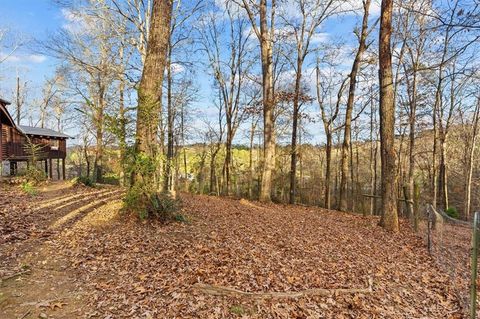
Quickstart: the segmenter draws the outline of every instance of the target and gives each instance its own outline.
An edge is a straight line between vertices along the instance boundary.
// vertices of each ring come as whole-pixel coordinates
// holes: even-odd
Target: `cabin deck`
[[[62,133],[50,129],[26,126],[20,125],[13,120],[6,107],[10,102],[0,99],[0,168],[5,160],[10,163],[10,175],[16,175],[18,172],[18,162],[27,162],[27,167],[32,159],[32,154],[35,153],[36,162],[40,161],[44,162],[45,172],[49,178],[53,178],[53,160],[56,160],[58,166],[56,171],[59,171],[60,161],[62,159],[62,174],[64,180],[65,177],[66,140],[71,137]]]

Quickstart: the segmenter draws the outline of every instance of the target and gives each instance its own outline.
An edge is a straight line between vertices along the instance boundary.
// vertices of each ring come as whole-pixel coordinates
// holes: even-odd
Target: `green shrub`
[[[174,220],[183,221],[186,219],[181,215],[175,214],[181,207],[181,201],[173,198],[167,194],[155,192],[156,193],[150,193],[138,185],[137,185],[130,188],[124,200],[125,207],[127,211],[138,213],[139,217],[143,219],[154,217],[159,219],[160,221],[165,222]]]
[[[91,178],[86,176],[82,176],[76,177],[71,181],[73,185],[83,185],[89,187],[94,187],[95,185],[95,184]]]
[[[34,186],[33,182],[28,181],[24,181],[20,186],[23,192],[24,192],[29,195],[33,196],[37,194],[37,192]]]
[[[107,173],[102,177],[103,181],[101,181],[105,184],[114,185],[120,185],[120,179],[118,175],[113,173]]]
[[[34,185],[46,180],[47,177],[44,171],[32,165],[30,165],[26,170],[24,176],[28,182],[32,183]]]
[[[178,214],[180,213],[174,215],[174,217],[175,221],[183,223],[188,223],[188,221],[186,217],[182,214]]]
[[[456,208],[454,207],[448,207],[446,211],[447,215],[453,218],[457,219],[459,218],[459,214]]]

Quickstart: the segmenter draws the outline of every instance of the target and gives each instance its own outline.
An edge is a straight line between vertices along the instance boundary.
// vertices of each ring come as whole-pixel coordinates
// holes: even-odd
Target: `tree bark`
[[[254,176],[253,155],[253,151],[254,143],[255,131],[257,123],[254,119],[252,119],[251,128],[250,127],[249,152],[249,173],[248,190],[248,194],[249,198],[253,198],[253,186]]]
[[[175,197],[175,192],[173,171],[174,149],[174,117],[175,117],[172,98],[172,86],[173,84],[171,59],[172,55],[172,48],[170,44],[168,44],[166,67],[167,73],[167,146],[166,161],[164,179],[164,192],[168,193],[173,197]]]
[[[296,192],[296,177],[297,155],[297,133],[298,127],[299,107],[299,100],[300,88],[302,73],[302,67],[303,61],[300,60],[300,51],[299,54],[299,59],[297,59],[297,69],[295,83],[295,91],[293,103],[293,116],[292,120],[293,122],[292,126],[291,149],[291,156],[290,179],[290,187],[289,200],[290,204],[295,204]]]
[[[375,117],[374,99],[372,87],[370,90],[370,117],[371,115],[370,122],[370,166],[369,164],[370,172],[370,181],[371,195],[374,195],[370,199],[370,215],[376,214],[376,196],[375,198],[376,192],[376,152],[377,138],[374,134],[374,129],[375,129],[374,125],[376,124]]]
[[[262,39],[262,62],[263,84],[263,102],[264,108],[263,112],[264,118],[264,161],[260,194],[260,200],[266,202],[271,201],[272,179],[272,175],[275,168],[275,136],[274,101],[273,80],[272,53],[271,42]]]
[[[158,129],[159,115],[161,108],[162,86],[170,35],[170,26],[172,7],[172,0],[154,0],[149,35],[147,51],[146,57],[141,79],[138,90],[138,101],[135,149],[136,155],[143,155],[151,158],[155,158],[157,148],[156,137]],[[132,186],[141,178],[137,174],[133,174],[132,179]],[[142,178],[147,178],[153,181],[153,176],[146,176]]]
[[[328,209],[332,208],[331,207],[331,192],[330,188],[331,182],[331,166],[332,144],[332,133],[330,132],[326,132],[326,160],[325,181],[325,207]]]
[[[392,24],[393,0],[382,0],[381,11],[379,45],[379,72],[380,94],[380,129],[381,151],[381,165],[382,177],[381,181],[382,195],[382,214],[380,224],[389,231],[398,232],[399,228],[397,210],[397,170],[396,155],[394,141],[394,121],[395,111],[393,85],[391,44]]]
[[[351,124],[354,105],[356,82],[357,75],[359,70],[364,51],[366,50],[366,40],[368,32],[368,23],[369,9],[371,0],[367,0],[363,2],[364,12],[361,33],[359,40],[359,45],[352,67],[350,75],[349,91],[346,109],[344,131],[344,138],[342,146],[341,159],[341,175],[339,199],[340,205],[339,209],[342,211],[346,211],[348,207],[346,196],[347,190],[347,182],[349,166],[348,163],[348,153],[350,149],[351,139]]]
[[[262,71],[262,84],[263,92],[262,96],[263,102],[264,132],[264,151],[262,177],[259,199],[261,201],[267,202],[271,201],[272,185],[272,175],[275,168],[275,126],[274,109],[275,105],[274,94],[273,63],[273,46],[275,6],[275,0],[272,0],[271,9],[270,28],[268,25],[267,18],[267,0],[261,0],[258,9],[260,26],[260,30],[257,29],[256,18],[253,14],[247,1],[243,0],[243,3],[248,13],[251,22],[260,43]]]
[[[119,79],[119,88],[118,86],[119,94],[119,136],[120,158],[120,174],[119,178],[120,182],[120,185],[125,186],[127,181],[125,172],[126,170],[126,155],[127,151],[126,134],[126,129],[127,121],[126,117],[125,100],[124,94],[125,92],[125,78],[122,74]],[[123,46],[120,47],[119,56],[122,64],[122,72],[124,72],[124,48]]]
[[[441,131],[439,135],[440,160],[439,164],[438,175],[438,199],[440,200],[439,205],[442,210],[446,211],[449,206],[448,197],[447,180],[446,149],[446,139],[447,137],[445,132]]]
[[[410,193],[409,196],[410,198],[414,199],[414,183],[415,155],[414,157],[415,147],[415,136],[416,120],[417,98],[417,76],[418,60],[418,56],[414,63],[412,73],[412,77],[411,90],[407,90],[410,92],[409,97],[409,102],[410,106],[409,111],[409,159],[408,182],[408,189]],[[407,78],[407,85],[409,84],[408,77]],[[415,216],[409,216],[412,218]]]
[[[475,152],[478,133],[480,113],[480,97],[477,102],[474,114],[473,122],[473,126],[470,144],[469,150],[468,161],[468,169],[466,177],[465,186],[464,212],[464,218],[468,220],[470,218],[471,204],[471,188],[473,171],[474,161],[474,156]]]
[[[103,84],[99,83],[99,94],[96,107],[94,120],[96,128],[96,144],[95,148],[94,171],[94,182],[102,183],[103,181],[103,135],[104,117],[105,103],[106,105],[104,88]]]

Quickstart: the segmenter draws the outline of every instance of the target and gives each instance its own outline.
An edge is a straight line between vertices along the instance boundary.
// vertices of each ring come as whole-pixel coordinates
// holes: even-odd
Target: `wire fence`
[[[429,251],[439,268],[449,276],[450,282],[449,290],[456,296],[459,301],[460,310],[465,318],[476,318],[476,310],[478,306],[476,299],[477,258],[478,242],[478,213],[475,213],[475,217],[473,221],[464,221],[453,218],[442,211],[438,211],[430,205],[427,205],[424,215],[419,224],[419,234],[425,239]]]

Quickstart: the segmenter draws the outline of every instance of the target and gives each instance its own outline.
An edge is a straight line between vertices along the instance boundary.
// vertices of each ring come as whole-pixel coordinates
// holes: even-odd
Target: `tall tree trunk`
[[[325,149],[326,153],[326,160],[325,181],[325,193],[324,195],[325,199],[325,203],[324,203],[326,208],[329,209],[331,208],[331,189],[330,191],[331,183],[331,168],[332,146],[332,134],[329,130],[327,133],[326,131],[326,145]]]
[[[106,101],[105,100],[105,89],[103,85],[99,83],[99,96],[97,102],[95,113],[96,139],[95,155],[94,166],[94,182],[103,183],[103,154],[104,150],[103,143],[103,133],[104,113]]]
[[[232,159],[232,132],[233,134],[231,119],[227,121],[227,127],[225,147],[225,156],[223,168],[224,184],[224,194],[228,196],[231,192],[230,181],[231,177],[230,176],[230,171]]]
[[[398,232],[399,228],[397,210],[397,178],[396,155],[394,141],[394,121],[395,111],[393,85],[391,44],[392,24],[393,0],[382,0],[381,11],[379,45],[379,72],[380,94],[380,129],[382,178],[381,180],[382,196],[382,214],[380,224],[386,229],[391,231]]]
[[[182,144],[183,156],[184,176],[184,191],[188,191],[188,178],[187,157],[186,149],[185,134],[185,111],[184,106],[182,103],[181,110],[181,124],[180,122],[181,130],[181,134]]]
[[[373,195],[377,196],[378,182],[378,155],[379,143],[376,138],[375,142],[374,155],[374,180]],[[375,199],[373,207],[374,206],[373,210],[376,215],[378,214],[378,201],[376,200]]]
[[[21,109],[22,105],[20,89],[20,80],[19,76],[17,76],[16,87],[16,112],[17,117],[16,119],[17,125],[20,125],[21,117]]]
[[[126,114],[124,98],[125,84],[124,79],[121,79],[119,85],[119,115],[120,129],[119,133],[120,159],[120,185],[125,186],[127,181],[125,172],[126,170],[125,164],[126,165],[127,146],[126,139]]]
[[[167,62],[166,66],[167,74],[167,146],[166,161],[164,181],[164,191],[169,194],[173,197],[175,197],[175,192],[173,171],[174,149],[174,111],[172,96],[172,84],[173,86],[172,69],[171,61],[172,55],[172,49],[170,45],[169,46],[167,56]]]
[[[412,75],[411,91],[409,89],[409,102],[410,106],[409,111],[409,156],[408,160],[409,164],[408,175],[408,191],[410,199],[415,200],[414,191],[415,187],[414,186],[415,181],[414,180],[415,158],[415,136],[416,120],[417,98],[417,79],[418,57],[413,66]],[[408,216],[413,220],[416,216]],[[414,211],[412,206],[409,211]],[[411,203],[407,203],[407,205],[413,206]],[[407,85],[409,84],[407,76]]]
[[[88,152],[88,147],[86,144],[84,147],[84,155],[86,163],[86,177],[89,178],[90,178],[90,166],[91,166],[89,157]]]
[[[270,21],[272,30],[269,30],[267,19],[267,0],[260,0],[259,15],[260,13],[260,43],[261,51],[262,73],[263,99],[264,133],[264,156],[262,178],[259,200],[266,202],[271,201],[272,185],[272,177],[275,167],[275,130],[274,105],[275,107],[274,94],[273,63],[273,30],[274,22]]]
[[[203,145],[202,150],[199,166],[197,178],[198,182],[198,192],[199,194],[203,194],[204,192],[204,171],[206,155],[206,152]]]
[[[375,195],[375,172],[374,157],[375,153],[374,148],[374,142],[375,141],[371,140],[370,159],[370,181],[371,195],[373,195],[370,199],[370,209],[369,214],[374,216],[375,212],[375,204],[376,198],[374,197]]]
[[[249,155],[249,175],[248,194],[249,198],[253,198],[253,187],[254,175],[253,156],[254,136],[256,126],[256,122],[252,119],[252,121],[250,131],[250,140]]]
[[[470,218],[471,206],[471,188],[473,171],[474,161],[474,156],[476,147],[476,143],[478,134],[480,113],[480,99],[478,97],[476,107],[474,113],[472,133],[471,138],[469,149],[468,162],[468,168],[466,176],[465,185],[464,213],[464,218],[468,220]]]
[[[376,165],[375,164],[376,150],[375,152],[376,146],[376,135],[374,138],[374,125],[376,122],[374,119],[375,113],[376,111],[374,107],[374,101],[372,89],[370,87],[370,117],[371,115],[370,122],[370,181],[371,195],[374,195],[370,199],[370,215],[375,215],[375,206],[376,198],[374,197],[376,193],[375,176]]]
[[[359,40],[359,46],[352,67],[350,75],[349,92],[346,110],[344,130],[344,138],[342,146],[341,159],[341,171],[340,192],[339,197],[340,205],[339,209],[345,212],[348,208],[346,197],[347,190],[348,166],[348,153],[350,149],[351,139],[351,123],[354,104],[356,84],[356,79],[363,55],[366,48],[366,40],[368,32],[368,22],[369,8],[371,0],[367,0],[363,2],[364,12],[361,34]]]
[[[438,72],[438,77],[436,85],[435,98],[433,114],[433,120],[434,132],[433,143],[432,166],[432,176],[433,206],[436,208],[438,200],[438,191],[437,187],[439,182],[437,173],[438,169],[437,167],[438,147],[438,139],[440,136],[440,132],[442,119],[440,116],[440,110],[442,107],[443,102],[442,93],[444,66],[446,59],[448,51],[449,40],[449,27],[444,36],[443,50]]]
[[[172,9],[172,0],[154,0],[148,42],[147,52],[141,79],[138,91],[138,100],[136,138],[135,149],[137,156],[141,155],[149,157],[152,159],[156,156],[157,150],[156,136],[158,129],[159,116],[161,109],[162,86],[170,34],[170,25]],[[135,184],[141,176],[133,173],[132,180],[132,184]],[[149,182],[154,180],[154,176],[144,176],[141,178],[148,179],[144,182]]]
[[[446,211],[449,205],[448,200],[447,177],[446,151],[446,139],[447,137],[445,132],[441,131],[439,135],[440,160],[439,164],[438,175],[438,197],[440,201],[440,209]]]
[[[297,133],[298,127],[299,107],[299,102],[300,88],[302,73],[302,67],[303,61],[301,61],[300,52],[298,52],[297,67],[295,83],[295,92],[293,102],[293,109],[291,146],[291,156],[290,179],[290,187],[289,200],[290,204],[295,204],[296,192],[296,177],[297,155]],[[303,51],[300,47],[299,51]]]
[[[119,94],[119,135],[120,157],[120,185],[125,186],[127,181],[125,172],[126,170],[126,155],[127,151],[126,134],[126,128],[127,122],[126,118],[125,101],[125,78],[121,73],[119,80],[119,88],[118,86]],[[122,45],[120,48],[119,55],[122,67],[122,72],[123,74],[124,68],[124,48]]]
[[[217,151],[215,151],[211,153],[210,164],[210,179],[209,190],[210,194],[218,193],[217,192],[217,187],[216,168],[216,159]]]

